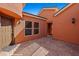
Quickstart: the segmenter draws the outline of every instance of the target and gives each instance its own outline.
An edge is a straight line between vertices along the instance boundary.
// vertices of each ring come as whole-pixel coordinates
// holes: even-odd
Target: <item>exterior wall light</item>
[[[72,24],[75,24],[76,20],[75,18],[72,18]]]

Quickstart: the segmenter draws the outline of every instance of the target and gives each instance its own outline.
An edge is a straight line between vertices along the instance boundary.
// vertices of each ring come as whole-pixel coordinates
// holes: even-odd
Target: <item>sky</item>
[[[25,7],[23,9],[24,12],[26,12],[36,15],[38,15],[40,11],[44,8],[51,8],[58,7],[56,8],[61,9],[67,5],[69,4],[65,3],[26,3]]]

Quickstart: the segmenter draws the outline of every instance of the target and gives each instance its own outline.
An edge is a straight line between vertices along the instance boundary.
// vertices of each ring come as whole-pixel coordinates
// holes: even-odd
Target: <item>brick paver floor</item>
[[[31,56],[35,55],[33,56],[38,55],[36,56],[41,55],[45,56],[43,55],[50,56],[79,56],[79,45],[77,45],[69,43],[63,41],[57,40],[49,36],[48,37],[44,37],[39,39],[32,40],[27,42],[23,42],[19,48],[18,48],[14,54],[14,55],[18,55],[29,56],[27,55]],[[40,47],[41,47],[41,48],[40,49]]]

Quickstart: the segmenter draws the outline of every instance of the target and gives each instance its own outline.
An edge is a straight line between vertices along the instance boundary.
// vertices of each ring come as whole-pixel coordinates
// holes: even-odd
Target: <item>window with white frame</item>
[[[30,21],[25,21],[25,35],[32,35],[32,22]]]
[[[38,22],[34,22],[34,24],[33,22],[29,21],[25,21],[25,35],[30,35],[35,34],[39,34],[39,23]],[[33,24],[32,26],[32,22]]]
[[[39,23],[38,22],[34,22],[34,32],[32,33],[36,34],[39,34]]]

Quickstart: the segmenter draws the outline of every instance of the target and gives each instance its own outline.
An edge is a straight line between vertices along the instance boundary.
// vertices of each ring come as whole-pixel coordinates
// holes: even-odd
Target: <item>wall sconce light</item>
[[[20,24],[22,20],[18,20],[20,21],[17,21],[17,24]]]
[[[75,18],[72,18],[72,24],[75,24],[76,20]]]

